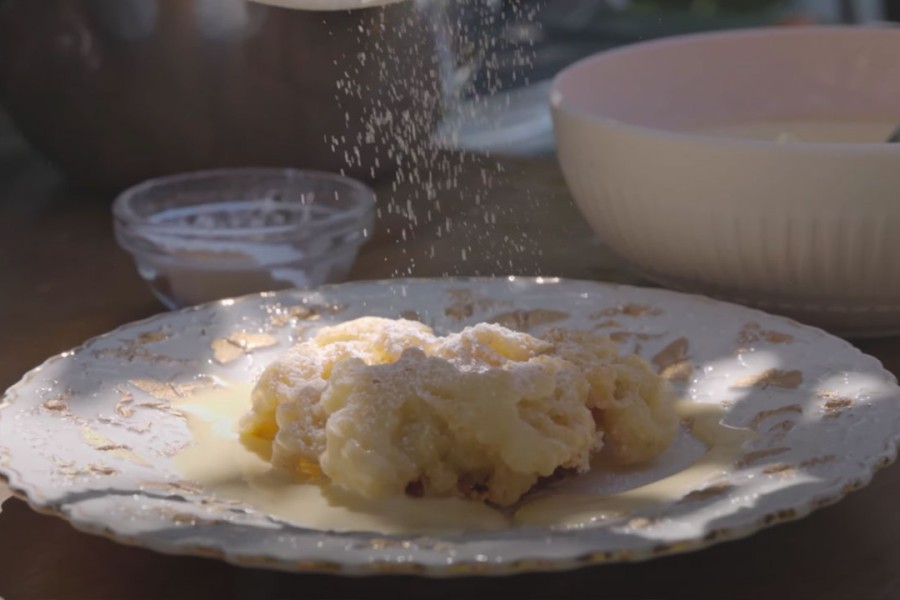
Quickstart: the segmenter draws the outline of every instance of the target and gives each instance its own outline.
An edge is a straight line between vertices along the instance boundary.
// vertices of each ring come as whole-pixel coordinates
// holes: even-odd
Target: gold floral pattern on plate
[[[758,322],[751,322],[743,326],[739,332],[737,340],[738,346],[738,353],[744,352],[760,343],[771,344],[788,344],[793,343],[795,339],[793,335],[774,330],[766,330]]]
[[[763,389],[774,387],[786,389],[798,389],[802,384],[804,380],[802,371],[798,370],[784,370],[772,368],[752,376],[742,378],[734,382],[732,387],[737,389],[757,387]]]
[[[491,317],[488,321],[516,331],[529,332],[538,327],[563,321],[570,317],[569,313],[551,309],[536,309],[532,310],[518,310],[505,313]]]
[[[596,319],[601,319],[620,316],[640,318],[638,317],[653,317],[663,315],[664,311],[660,308],[655,306],[645,304],[633,303],[627,303],[618,306],[607,308],[592,314],[589,318]]]
[[[693,366],[691,363],[689,353],[690,343],[688,339],[684,337],[680,337],[670,343],[652,357],[652,362],[658,369],[661,376],[672,381],[685,381],[689,380],[693,373]]]
[[[213,351],[213,359],[220,364],[227,364],[259,349],[278,345],[278,339],[268,333],[257,333],[241,331],[237,331],[225,337],[214,339],[210,345]]]

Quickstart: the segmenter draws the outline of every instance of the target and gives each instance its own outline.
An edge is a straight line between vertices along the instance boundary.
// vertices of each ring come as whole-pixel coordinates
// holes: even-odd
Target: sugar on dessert
[[[546,479],[562,474],[587,472],[594,454],[603,449],[616,463],[626,465],[652,461],[671,444],[678,424],[668,383],[656,374],[640,356],[620,353],[616,344],[607,337],[584,331],[557,329],[534,336],[485,322],[441,338],[419,322],[368,317],[321,329],[314,337],[293,347],[266,369],[252,391],[252,408],[239,424],[242,443],[265,459],[305,481],[329,482],[370,499],[402,494],[432,497],[457,496],[509,507]]]

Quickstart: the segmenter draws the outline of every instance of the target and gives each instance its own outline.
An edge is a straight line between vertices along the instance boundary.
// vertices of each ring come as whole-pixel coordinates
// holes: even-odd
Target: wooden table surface
[[[248,570],[207,559],[164,556],[77,532],[63,520],[35,514],[20,500],[6,501],[0,514],[0,596],[8,598],[179,598],[431,596],[438,597],[480,596],[636,598],[760,598],[879,599],[900,598],[900,467],[892,466],[880,473],[869,487],[809,517],[698,552],[637,564],[600,566],[567,573],[438,581],[408,577],[354,579]],[[163,311],[112,238],[108,197],[77,193],[11,134],[0,135],[0,390],[11,385],[26,371],[48,357],[124,323]],[[427,205],[407,187],[383,190],[378,234],[361,256],[351,277],[359,279],[406,276],[538,274],[625,281],[629,279],[602,250],[570,201],[553,158],[514,160],[463,159],[449,154],[446,159],[459,166],[458,189],[438,191],[441,210],[427,217]],[[893,372],[900,372],[900,339],[862,343],[862,349],[882,359]],[[419,224],[410,230],[407,217],[388,207],[391,202],[405,209],[409,198]],[[485,177],[493,181],[491,190],[481,187]]]

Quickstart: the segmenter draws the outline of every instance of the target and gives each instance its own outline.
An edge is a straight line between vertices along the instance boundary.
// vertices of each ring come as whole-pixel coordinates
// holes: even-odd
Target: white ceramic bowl
[[[600,54],[567,68],[556,80],[552,100],[559,155],[565,176],[583,214],[612,250],[649,278],[671,287],[702,292],[780,312],[846,335],[878,335],[900,332],[900,144],[784,142],[751,140],[696,133],[696,129],[749,121],[847,119],[900,121],[900,29],[812,27],[755,30],[688,36],[643,43]]]

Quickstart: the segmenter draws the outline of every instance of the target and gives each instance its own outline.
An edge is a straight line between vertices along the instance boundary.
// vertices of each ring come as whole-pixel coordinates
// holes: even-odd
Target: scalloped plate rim
[[[146,549],[166,555],[217,558],[235,566],[358,577],[383,574],[424,576],[436,578],[503,575],[534,572],[560,572],[601,564],[645,561],[660,557],[698,551],[723,542],[742,539],[782,523],[801,519],[822,508],[835,504],[852,493],[869,485],[876,474],[896,461],[900,447],[900,430],[886,441],[883,451],[868,461],[853,480],[845,482],[834,494],[824,494],[784,508],[789,514],[778,515],[769,513],[748,524],[717,530],[714,538],[690,536],[667,543],[669,547],[662,551],[638,551],[600,552],[576,557],[544,559],[537,555],[532,559],[493,563],[458,561],[448,565],[439,565],[420,562],[400,562],[336,563],[316,557],[313,550],[288,561],[272,555],[245,555],[203,545],[166,544],[119,532],[113,528],[85,520],[36,497],[36,491],[25,488],[24,477],[9,465],[8,448],[0,446],[0,480],[6,481],[13,495],[38,513],[63,519],[80,532],[105,538],[127,546]],[[446,284],[474,284],[512,281],[535,285],[581,284],[619,290],[649,292],[656,295],[737,308],[745,314],[772,318],[841,343],[844,348],[870,361],[896,385],[897,379],[877,358],[864,353],[852,344],[817,327],[802,324],[792,319],[735,303],[668,289],[584,280],[549,277],[512,276],[494,277],[407,278],[363,280],[275,292],[265,292],[214,301],[174,311],[159,313],[121,325],[104,333],[90,338],[69,350],[55,354],[27,372],[0,396],[0,414],[31,380],[47,367],[80,351],[94,343],[132,329],[167,320],[176,314],[185,315],[219,305],[231,307],[240,303],[285,298],[299,299],[314,293],[360,286],[394,286],[415,285],[430,281]],[[411,536],[354,532],[347,535],[374,536],[380,539],[408,540]],[[309,534],[328,536],[335,534],[308,529]],[[552,536],[565,536],[567,532],[552,532]]]

